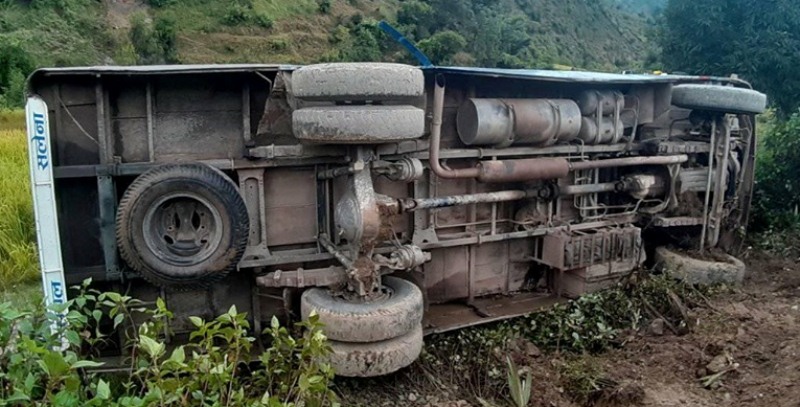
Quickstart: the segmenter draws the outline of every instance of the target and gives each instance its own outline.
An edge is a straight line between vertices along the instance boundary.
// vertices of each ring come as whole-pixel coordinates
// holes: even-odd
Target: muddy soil
[[[512,347],[512,356],[520,366],[526,366],[533,374],[533,395],[530,406],[735,406],[800,407],[800,267],[794,260],[755,254],[745,259],[748,264],[748,275],[743,286],[709,296],[707,304],[690,310],[689,315],[694,326],[690,333],[678,337],[657,324],[639,332],[631,332],[620,347],[598,355],[575,355],[543,353],[525,346]],[[343,405],[460,407],[477,406],[511,406],[506,389],[484,388],[450,375],[449,369],[413,368],[385,379],[342,384]],[[600,379],[591,383],[596,388],[587,401],[570,394],[570,381],[564,375],[564,366],[576,366],[576,362],[601,372]],[[481,392],[493,402],[480,402]]]

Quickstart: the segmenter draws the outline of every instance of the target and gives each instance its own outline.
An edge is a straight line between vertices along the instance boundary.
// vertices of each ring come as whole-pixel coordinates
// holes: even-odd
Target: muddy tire
[[[749,89],[722,86],[710,85],[686,84],[672,87],[672,104],[683,108],[695,110],[715,111],[725,113],[758,114],[762,113],[766,110],[767,98],[765,94]]]
[[[745,275],[746,267],[744,263],[735,257],[725,254],[726,261],[713,261],[693,258],[684,253],[673,250],[666,247],[657,247],[655,253],[656,269],[673,276],[690,284],[703,285],[730,284],[738,284],[742,282]]]
[[[328,338],[335,341],[363,343],[384,341],[405,335],[421,325],[424,309],[423,296],[421,290],[411,282],[393,277],[383,277],[383,284],[387,295],[378,301],[361,303],[348,301],[333,295],[330,290],[323,288],[313,288],[305,291],[301,298],[301,316],[306,321],[313,310],[318,314],[320,323],[324,324],[323,331]]]
[[[390,374],[410,365],[419,357],[423,346],[423,331],[420,323],[413,330],[400,337],[379,342],[367,343],[350,343],[334,341],[329,341],[332,351],[329,360],[336,375],[348,377],[372,377]]]
[[[421,97],[424,93],[424,76],[420,69],[409,65],[386,63],[332,63],[305,66],[298,69],[292,73],[291,87],[293,96],[301,100],[316,101],[400,101]]]
[[[346,106],[312,107],[300,109],[293,112],[293,132],[296,138],[306,142],[330,144],[370,144],[396,142],[417,139],[425,133],[425,114],[423,110],[412,106],[376,106],[362,105],[360,106]]]
[[[149,282],[162,287],[181,288],[206,287],[223,278],[235,268],[246,246],[249,230],[249,218],[245,204],[235,185],[223,172],[203,164],[161,165],[146,172],[135,179],[125,192],[119,204],[116,221],[116,237],[121,257],[129,267],[138,272]]]

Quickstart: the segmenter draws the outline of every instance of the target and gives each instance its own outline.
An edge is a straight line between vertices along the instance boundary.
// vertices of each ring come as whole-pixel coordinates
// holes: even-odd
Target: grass
[[[61,0],[55,1],[22,2],[18,1],[0,1],[0,39],[11,44],[18,44],[33,57],[37,65],[44,66],[84,65],[101,63],[107,55],[110,45],[104,18],[105,11],[100,2],[93,0]]]
[[[20,130],[24,128],[24,110],[0,111],[0,131],[9,130]]]
[[[0,291],[17,291],[17,286],[37,281],[39,274],[39,268],[35,245],[36,237],[27,163],[26,140],[23,124],[24,115],[20,112],[0,113],[0,175],[0,236]]]
[[[43,306],[43,301],[42,284],[37,280],[16,285],[12,288],[5,290],[0,290],[0,303],[12,303],[15,310],[27,312],[33,312],[37,310],[41,310]]]

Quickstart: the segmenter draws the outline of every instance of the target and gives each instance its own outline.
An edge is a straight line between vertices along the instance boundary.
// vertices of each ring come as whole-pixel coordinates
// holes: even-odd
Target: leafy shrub
[[[158,17],[155,21],[153,34],[159,46],[161,54],[165,63],[176,63],[180,62],[178,56],[176,22],[172,18],[164,17]]]
[[[454,31],[448,30],[438,32],[432,36],[423,40],[418,43],[419,48],[435,63],[440,64],[452,64],[452,60],[455,55],[464,50],[467,44],[466,39],[462,36]]]
[[[132,45],[137,56],[137,63],[144,64],[174,63],[179,62],[177,51],[177,37],[176,24],[173,19],[165,17],[159,17],[153,22],[142,13],[132,16],[129,37]]]
[[[195,317],[189,318],[195,327],[187,344],[168,351],[163,335],[173,315],[159,298],[154,309],[147,309],[136,299],[115,292],[103,293],[90,289],[88,280],[79,288],[80,294],[68,302],[38,313],[20,313],[7,304],[0,304],[0,405],[119,406],[180,406],[193,405],[216,406],[235,405],[258,406],[323,406],[335,404],[336,398],[329,386],[333,377],[330,366],[322,362],[330,350],[316,317],[298,325],[294,333],[274,319],[264,334],[271,339],[270,346],[258,357],[263,366],[253,369],[248,363],[257,338],[250,336],[247,316],[233,308],[210,322]],[[104,376],[86,369],[103,366],[82,351],[101,347],[111,338],[112,328],[123,330],[130,340],[124,348],[129,350],[132,375],[117,386],[111,386]],[[136,325],[134,314],[144,314],[146,321]]]
[[[527,321],[510,327],[538,346],[548,349],[565,350],[580,353],[592,353],[601,352],[618,345],[620,332],[640,329],[646,320],[656,318],[666,318],[668,323],[677,328],[684,328],[690,321],[684,321],[684,315],[677,311],[674,302],[676,298],[691,305],[702,303],[702,293],[690,285],[677,281],[666,275],[645,276],[642,280],[631,284],[621,285],[612,289],[586,295],[565,304],[557,305],[547,312],[533,314],[527,317]]]
[[[251,9],[247,7],[237,3],[232,3],[226,10],[223,18],[223,22],[228,25],[234,26],[247,24],[250,20],[250,18],[252,11]]]
[[[389,47],[380,41],[385,38],[374,20],[365,20],[363,16],[355,13],[345,27],[339,27],[330,37],[331,42],[337,45],[338,51],[335,55],[328,55],[324,59],[330,61],[340,60],[361,62],[366,61],[379,61],[383,59],[383,54]]]
[[[318,11],[323,14],[327,14],[330,13],[331,9],[331,1],[329,0],[318,0]]]
[[[258,26],[267,29],[273,28],[274,22],[270,17],[263,13],[255,13],[253,17],[253,22]]]
[[[800,224],[800,179],[797,175],[800,171],[800,112],[796,112],[784,121],[772,114],[767,114],[763,126],[764,130],[759,148],[758,164],[756,170],[756,187],[754,199],[754,212],[751,218],[751,225],[755,231],[764,231],[770,229],[790,229]]]
[[[591,395],[600,389],[599,381],[603,378],[604,373],[601,366],[589,359],[578,357],[566,362],[560,369],[561,379],[562,385],[565,391],[573,400],[581,405],[589,405]]]
[[[274,25],[274,21],[267,15],[254,9],[252,2],[248,1],[237,1],[229,4],[221,21],[226,25],[231,26],[244,26],[253,25],[268,29]]]
[[[281,52],[285,51],[290,47],[291,43],[289,39],[285,38],[273,38],[267,41],[267,46],[270,51],[275,52]]]

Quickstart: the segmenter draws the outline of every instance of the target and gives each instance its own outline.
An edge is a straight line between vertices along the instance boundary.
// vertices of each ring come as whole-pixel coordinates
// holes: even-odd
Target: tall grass
[[[5,130],[19,130],[23,129],[24,125],[24,110],[13,110],[5,111],[0,108],[0,131]]]
[[[23,117],[22,113],[0,113],[0,165],[0,291],[4,291],[23,283],[38,279],[38,263],[35,245],[36,240],[27,161],[26,139],[23,127]]]

